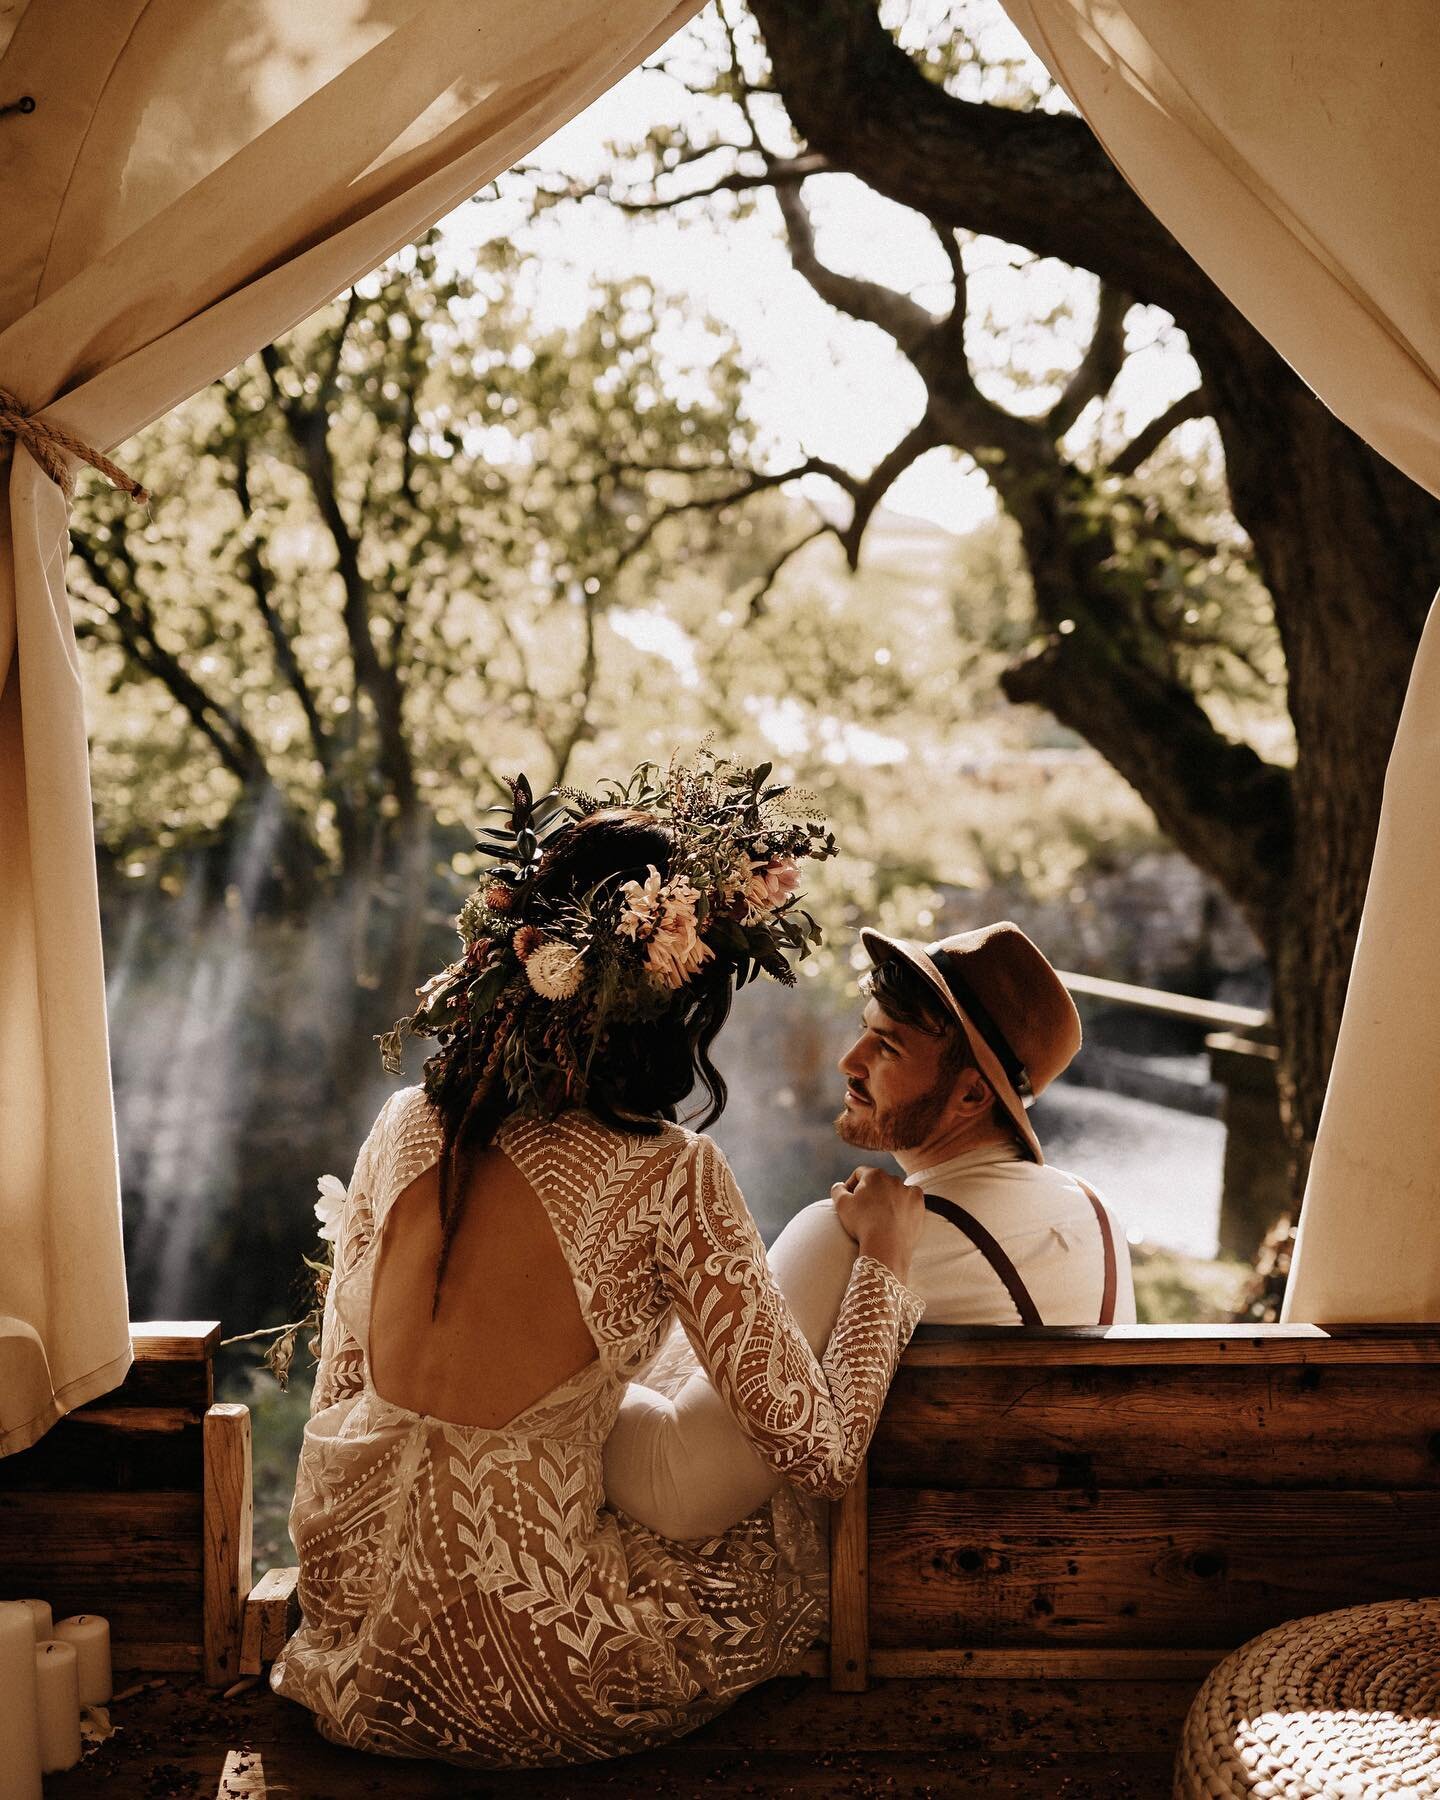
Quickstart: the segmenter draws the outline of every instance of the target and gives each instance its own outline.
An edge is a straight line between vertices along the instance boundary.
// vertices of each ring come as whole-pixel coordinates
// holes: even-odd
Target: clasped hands
[[[832,1186],[831,1195],[841,1225],[862,1253],[886,1265],[903,1282],[908,1281],[910,1262],[926,1218],[923,1192],[879,1168],[865,1166],[856,1168],[847,1179]]]

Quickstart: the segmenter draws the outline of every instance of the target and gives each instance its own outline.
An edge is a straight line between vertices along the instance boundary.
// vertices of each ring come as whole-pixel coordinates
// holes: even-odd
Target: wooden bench
[[[1228,1650],[1282,1620],[1371,1600],[1440,1594],[1440,1326],[1242,1327],[1170,1326],[1075,1330],[922,1327],[902,1362],[862,1479],[832,1511],[830,1643],[807,1666],[841,1692],[862,1690],[871,1679],[1199,1679]],[[213,1323],[135,1325],[136,1364],[121,1389],[69,1415],[31,1449],[0,1461],[0,1598],[38,1592],[61,1614],[87,1609],[111,1619],[117,1668],[197,1673],[220,1685],[271,1661],[295,1622],[294,1571],[273,1571],[251,1590],[248,1410],[213,1403]]]
[[[242,1635],[251,1583],[251,1448],[249,1412],[244,1406],[214,1403],[213,1358],[221,1328],[214,1322],[150,1322],[131,1326],[135,1362],[121,1387],[61,1419],[34,1447],[0,1460],[0,1599],[34,1595],[50,1601],[56,1619],[85,1610],[111,1622],[113,1664],[120,1670],[200,1673],[213,1686],[233,1681],[241,1671]],[[269,1598],[270,1638],[275,1638],[273,1598]]]
[[[832,1510],[830,1648],[810,1664],[839,1690],[863,1690],[871,1677],[1199,1679],[1230,1649],[1281,1621],[1359,1602],[1440,1594],[1440,1326],[1254,1327],[1180,1325],[1071,1329],[921,1327],[904,1357],[871,1448],[866,1474]]]

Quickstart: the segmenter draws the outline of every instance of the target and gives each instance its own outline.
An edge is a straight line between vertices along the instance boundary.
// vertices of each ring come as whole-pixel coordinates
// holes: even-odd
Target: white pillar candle
[[[47,1774],[72,1767],[81,1757],[80,1708],[76,1651],[71,1644],[51,1638],[35,1647],[34,1654],[42,1771]]]
[[[81,1614],[61,1621],[54,1627],[53,1638],[71,1644],[77,1653],[80,1702],[86,1705],[108,1704],[112,1696],[110,1628],[106,1619],[95,1615]]]
[[[15,1603],[30,1609],[33,1618],[36,1644],[42,1642],[53,1636],[53,1618],[50,1604],[44,1600],[32,1598],[23,1598]]]
[[[0,1602],[0,1800],[41,1800],[42,1789],[37,1700],[36,1656],[33,1613],[19,1602]]]

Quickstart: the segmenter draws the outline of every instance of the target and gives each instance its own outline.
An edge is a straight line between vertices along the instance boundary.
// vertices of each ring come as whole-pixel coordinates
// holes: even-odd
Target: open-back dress
[[[299,1558],[302,1623],[274,1667],[271,1686],[312,1710],[325,1737],[370,1751],[489,1767],[561,1764],[623,1754],[672,1739],[698,1726],[758,1682],[793,1671],[824,1626],[824,1566],[801,1496],[838,1496],[854,1477],[922,1302],[878,1261],[859,1256],[823,1365],[817,1362],[769,1274],[762,1241],[722,1155],[709,1139],[670,1125],[651,1138],[620,1132],[577,1109],[547,1123],[508,1119],[495,1142],[534,1189],[557,1235],[598,1357],[499,1428],[453,1423],[390,1403],[374,1392],[367,1353],[372,1285],[381,1229],[394,1198],[440,1157],[441,1123],[418,1086],[389,1099],[359,1154],[341,1219],[310,1421],[305,1432],[290,1523]],[[705,1543],[671,1542],[604,1505],[601,1450],[628,1379],[646,1364],[675,1315],[745,1434],[791,1485],[747,1520]]]

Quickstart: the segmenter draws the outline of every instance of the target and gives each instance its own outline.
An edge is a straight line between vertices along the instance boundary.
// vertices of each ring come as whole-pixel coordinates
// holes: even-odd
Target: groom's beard
[[[908,1150],[925,1143],[939,1123],[951,1092],[951,1085],[943,1080],[925,1094],[905,1104],[887,1109],[876,1107],[843,1110],[835,1119],[837,1136],[853,1147],[875,1151]]]

